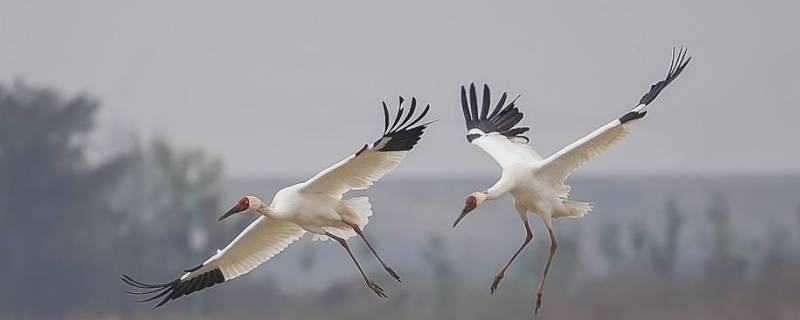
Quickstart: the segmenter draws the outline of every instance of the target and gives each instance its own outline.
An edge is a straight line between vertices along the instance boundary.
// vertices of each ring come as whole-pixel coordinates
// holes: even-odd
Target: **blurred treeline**
[[[0,273],[5,275],[0,295],[0,315],[57,315],[86,306],[103,310],[115,310],[125,305],[110,292],[120,288],[116,282],[122,270],[137,270],[147,275],[164,268],[175,270],[186,267],[173,262],[198,260],[193,253],[214,235],[195,228],[218,213],[219,189],[222,173],[221,161],[196,150],[175,148],[161,138],[140,144],[135,137],[115,141],[118,152],[98,161],[90,158],[90,149],[99,101],[85,93],[67,97],[52,89],[37,87],[18,81],[11,85],[0,85],[0,246],[3,258],[0,264]]]
[[[147,281],[166,282],[204,259],[216,249],[223,246],[250,221],[244,217],[222,225],[214,221],[224,207],[244,193],[256,193],[268,199],[276,189],[301,179],[282,179],[224,182],[221,161],[200,150],[177,147],[162,139],[115,138],[113,152],[99,159],[92,156],[92,145],[99,139],[94,128],[99,102],[88,95],[64,96],[56,91],[19,82],[0,87],[0,266],[4,280],[0,290],[0,318],[141,319],[466,319],[530,319],[535,287],[544,261],[548,241],[535,216],[532,220],[538,236],[506,276],[497,293],[488,295],[492,276],[523,239],[523,232],[506,199],[485,206],[455,231],[448,228],[467,193],[491,184],[494,178],[423,181],[387,180],[369,191],[375,213],[367,229],[379,250],[404,278],[402,286],[387,280],[365,249],[358,250],[359,259],[390,294],[389,301],[380,301],[366,288],[343,251],[336,244],[301,241],[269,263],[246,276],[154,311],[125,295],[118,279],[123,271]],[[794,176],[741,179],[646,178],[578,180],[575,199],[597,201],[596,212],[581,220],[557,220],[559,250],[545,292],[543,316],[549,319],[798,319],[800,315],[800,209],[800,178]]]

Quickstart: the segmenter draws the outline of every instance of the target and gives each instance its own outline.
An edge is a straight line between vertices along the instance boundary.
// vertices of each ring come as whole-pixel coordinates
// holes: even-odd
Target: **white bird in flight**
[[[472,193],[467,197],[465,206],[453,225],[453,228],[469,213],[485,201],[498,199],[508,193],[512,195],[516,211],[523,223],[526,234],[524,242],[504,266],[496,274],[490,290],[493,294],[503,277],[506,270],[520,253],[534,238],[528,220],[527,212],[534,212],[540,217],[549,232],[550,248],[548,259],[538,285],[534,315],[540,310],[544,283],[557,246],[552,226],[552,218],[580,218],[592,209],[591,204],[568,200],[570,186],[564,182],[567,177],[590,160],[606,151],[629,134],[632,130],[632,124],[646,115],[645,109],[665,87],[677,78],[692,58],[686,58],[686,51],[682,48],[677,54],[673,51],[672,63],[665,79],[654,84],[631,111],[601,127],[545,159],[527,145],[529,139],[523,135],[529,127],[513,127],[522,120],[523,115],[515,105],[516,99],[505,105],[508,95],[504,92],[490,115],[490,89],[484,84],[480,115],[474,82],[470,87],[468,97],[465,88],[461,86],[461,103],[468,131],[467,140],[482,149],[497,161],[502,168],[501,178],[487,190]]]
[[[389,112],[384,101],[383,106],[385,125],[384,134],[372,144],[366,144],[356,153],[326,169],[308,180],[282,189],[276,193],[271,204],[267,205],[259,198],[251,195],[241,198],[236,205],[219,218],[220,221],[236,213],[258,212],[260,216],[223,249],[198,266],[188,270],[176,280],[161,284],[148,284],[137,281],[127,275],[122,276],[122,282],[143,291],[127,291],[139,295],[153,295],[139,302],[151,301],[163,297],[155,308],[173,300],[233,279],[247,273],[279,253],[307,232],[314,234],[314,240],[335,240],[345,249],[355,263],[366,283],[379,297],[387,297],[382,288],[369,279],[353,254],[346,240],[356,235],[360,236],[387,272],[399,282],[401,277],[381,259],[365,236],[363,230],[371,214],[371,205],[367,197],[341,199],[348,190],[363,190],[398,166],[420,139],[425,129],[431,122],[418,124],[430,110],[430,104],[426,106],[420,115],[410,122],[417,106],[416,98],[412,98],[410,107],[406,110],[403,106],[404,99],[400,96],[400,106],[391,127]]]

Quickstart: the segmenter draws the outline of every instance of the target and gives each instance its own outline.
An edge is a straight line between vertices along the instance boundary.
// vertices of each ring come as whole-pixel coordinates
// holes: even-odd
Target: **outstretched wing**
[[[159,307],[170,301],[233,279],[247,273],[268,260],[282,251],[290,244],[300,238],[305,232],[300,226],[290,222],[273,219],[262,216],[253,222],[226,247],[197,267],[188,270],[179,278],[171,282],[162,284],[148,284],[140,282],[127,275],[122,275],[122,282],[141,291],[128,291],[128,293],[136,295],[152,295],[138,302],[144,302],[152,301],[163,297],[155,307]]]
[[[519,96],[506,105],[508,94],[504,92],[493,110],[490,110],[491,96],[489,86],[485,84],[483,88],[482,105],[479,111],[477,93],[473,82],[470,86],[468,99],[465,87],[461,85],[461,104],[468,132],[466,137],[469,142],[478,146],[491,156],[503,167],[516,163],[531,163],[543,159],[526,143],[530,140],[522,134],[529,131],[529,127],[515,127],[524,117],[515,104]]]
[[[667,85],[680,75],[692,57],[686,57],[686,50],[682,48],[676,55],[674,48],[672,62],[666,78],[652,85],[650,89],[640,100],[638,105],[631,111],[601,127],[545,159],[541,164],[539,171],[549,175],[556,181],[563,181],[570,174],[595,157],[603,153],[628,135],[632,129],[630,124],[646,115],[645,107],[649,105]]]
[[[398,112],[391,126],[389,125],[391,118],[385,102],[383,104],[385,128],[383,135],[372,144],[366,144],[356,153],[326,169],[305,182],[300,192],[317,193],[323,193],[338,197],[350,190],[360,190],[368,188],[373,183],[398,166],[399,164],[420,139],[425,129],[431,122],[417,125],[429,111],[430,105],[426,106],[420,115],[411,121],[417,106],[416,98],[412,98],[410,107],[407,111],[403,106],[404,99],[400,97]]]

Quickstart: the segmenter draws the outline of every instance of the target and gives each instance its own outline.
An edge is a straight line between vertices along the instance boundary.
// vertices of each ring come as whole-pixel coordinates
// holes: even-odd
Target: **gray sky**
[[[598,174],[647,173],[709,173],[800,172],[800,130],[796,123],[800,115],[800,42],[797,37],[799,4],[789,1],[615,1],[603,3],[596,1],[491,1],[475,2],[393,1],[249,2],[200,4],[195,1],[103,1],[53,2],[0,0],[0,80],[7,83],[16,77],[72,92],[87,91],[103,100],[100,141],[108,145],[119,128],[141,132],[143,136],[163,135],[178,143],[201,147],[223,158],[229,175],[311,175],[374,140],[383,128],[380,100],[395,102],[399,94],[432,104],[432,115],[440,119],[423,138],[421,145],[392,176],[483,174],[498,172],[490,157],[466,143],[458,99],[458,85],[472,81],[487,82],[496,90],[522,94],[523,125],[532,126],[532,145],[543,154],[550,153],[628,110],[668,70],[671,46],[687,45],[693,61],[681,77],[663,92],[632,136],[607,154],[588,165],[583,172]]]

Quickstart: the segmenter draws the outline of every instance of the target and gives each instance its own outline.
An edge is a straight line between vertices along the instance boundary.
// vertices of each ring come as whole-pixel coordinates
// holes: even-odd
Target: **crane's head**
[[[453,225],[454,228],[466,215],[474,210],[487,199],[488,195],[488,191],[483,191],[481,192],[474,192],[468,196],[465,202],[465,207],[463,208],[461,213],[456,220]]]
[[[254,196],[249,195],[240,199],[237,204],[220,217],[217,221],[221,221],[234,214],[239,213],[244,213],[256,210],[264,206],[263,202],[259,198]]]

